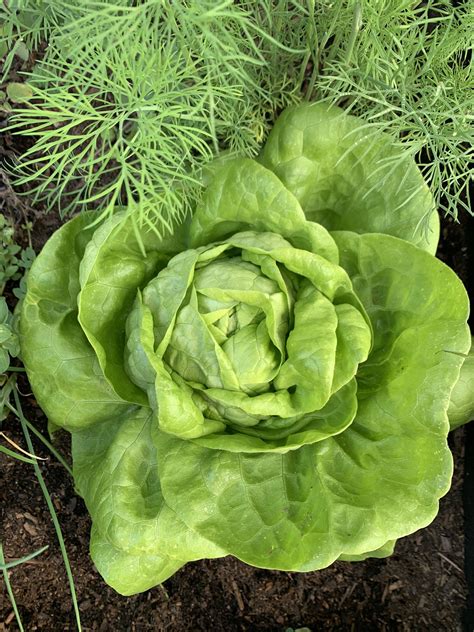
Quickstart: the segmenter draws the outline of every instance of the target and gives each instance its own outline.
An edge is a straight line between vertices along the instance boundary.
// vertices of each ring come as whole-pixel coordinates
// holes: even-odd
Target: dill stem
[[[360,2],[356,2],[354,6],[354,10],[352,23],[352,27],[350,37],[347,46],[346,50],[345,59],[346,64],[349,64],[353,51],[356,40],[359,32],[362,25],[362,8]]]

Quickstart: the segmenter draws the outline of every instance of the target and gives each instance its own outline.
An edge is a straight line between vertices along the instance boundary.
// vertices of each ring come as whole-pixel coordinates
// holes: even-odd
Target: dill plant
[[[201,193],[201,168],[222,150],[254,156],[281,108],[302,99],[331,101],[365,119],[367,135],[389,132],[399,150],[390,157],[394,170],[409,152],[416,159],[433,192],[437,207],[457,218],[458,208],[470,210],[469,189],[473,115],[472,34],[474,29],[472,0],[458,2],[456,7],[448,0],[337,0],[257,0],[253,1],[169,0],[117,0],[112,3],[101,0],[43,2],[39,0],[8,1],[4,13],[4,38],[13,49],[21,38],[32,49],[45,39],[48,43],[44,56],[26,77],[35,94],[28,105],[17,109],[11,119],[11,128],[19,134],[32,135],[36,140],[13,169],[14,179],[48,207],[58,208],[63,215],[83,207],[97,207],[100,218],[113,212],[115,205],[126,204],[140,225],[148,222],[160,233],[185,216]]]
[[[401,150],[390,159],[396,165],[409,152],[417,161],[434,195],[436,207],[457,219],[459,208],[472,212],[469,195],[469,185],[472,180],[474,100],[474,82],[472,53],[474,25],[474,3],[470,0],[454,3],[447,0],[430,0],[418,3],[411,0],[359,0],[350,2],[320,3],[315,16],[315,38],[313,71],[308,88],[308,98],[326,99],[347,109],[366,120],[367,134],[377,134],[382,130],[390,134]]]
[[[308,9],[295,2],[261,0],[241,3],[204,1],[175,2],[156,0],[131,3],[127,0],[109,2],[86,0],[78,6],[63,0],[55,2],[53,24],[45,56],[27,77],[35,95],[26,108],[19,109],[12,118],[12,128],[19,134],[34,135],[36,141],[24,155],[16,171],[17,184],[27,185],[37,198],[44,198],[48,206],[58,206],[63,214],[79,206],[95,206],[103,215],[111,213],[117,204],[126,203],[139,222],[151,224],[160,232],[169,228],[174,220],[183,219],[200,192],[200,169],[223,147],[239,153],[255,154],[273,118],[274,112],[299,99],[303,77],[299,63],[307,48]]]

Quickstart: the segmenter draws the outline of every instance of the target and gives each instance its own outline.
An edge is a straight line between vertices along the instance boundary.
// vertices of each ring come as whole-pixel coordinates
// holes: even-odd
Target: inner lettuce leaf
[[[450,484],[453,463],[447,443],[448,427],[463,424],[473,410],[467,294],[457,276],[433,255],[438,237],[438,217],[433,212],[426,232],[418,231],[432,208],[432,197],[411,159],[394,164],[391,142],[337,108],[306,103],[283,112],[257,160],[236,157],[217,164],[193,216],[166,239],[135,225],[131,215],[120,212],[96,227],[90,212],[70,220],[51,237],[31,268],[20,320],[22,355],[35,396],[55,428],[71,431],[74,481],[92,516],[91,555],[104,580],[125,596],[143,591],[167,579],[188,561],[231,555],[258,567],[297,571],[319,570],[338,559],[352,561],[391,554],[396,540],[429,524]]]

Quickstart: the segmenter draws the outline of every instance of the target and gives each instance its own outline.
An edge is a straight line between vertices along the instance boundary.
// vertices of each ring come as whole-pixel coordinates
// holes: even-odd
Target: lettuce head
[[[447,443],[449,402],[471,344],[466,291],[454,273],[434,256],[440,227],[429,190],[411,158],[400,160],[387,136],[375,135],[338,108],[308,103],[283,112],[257,160],[232,157],[209,169],[207,187],[192,217],[165,239],[150,227],[137,225],[134,215],[121,211],[97,227],[88,213],[70,220],[51,237],[31,269],[21,315],[22,353],[32,388],[53,429],[61,427],[71,432],[76,489],[84,498],[92,518],[91,555],[105,581],[127,596],[162,582],[188,561],[230,555],[258,567],[296,571],[320,570],[338,559],[355,560],[391,554],[395,540],[431,523],[450,484],[453,463]],[[466,378],[453,406],[456,426],[472,411],[472,383]]]

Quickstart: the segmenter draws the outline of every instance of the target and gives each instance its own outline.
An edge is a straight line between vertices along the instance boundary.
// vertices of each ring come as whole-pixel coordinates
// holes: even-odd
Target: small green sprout
[[[8,370],[10,363],[10,357],[17,357],[19,353],[19,340],[15,330],[15,318],[10,312],[4,297],[0,297],[0,375],[4,373]]]
[[[34,250],[30,245],[23,249],[14,241],[14,229],[12,224],[4,215],[0,215],[0,295],[3,294],[7,282],[12,281],[19,281],[19,285],[13,289],[13,293],[19,300],[23,297],[26,291],[25,276],[36,256]]]

